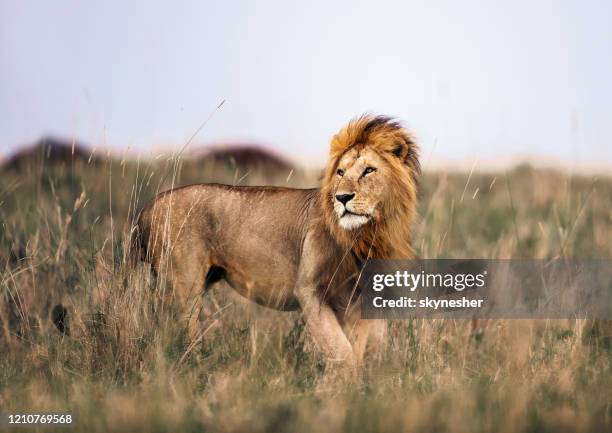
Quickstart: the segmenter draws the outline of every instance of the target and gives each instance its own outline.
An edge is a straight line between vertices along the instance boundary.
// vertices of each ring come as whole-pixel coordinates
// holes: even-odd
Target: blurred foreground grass
[[[201,431],[210,432],[403,431],[460,432],[505,431],[543,432],[612,430],[612,353],[594,329],[589,336],[576,321],[496,321],[487,324],[482,333],[471,335],[469,321],[421,320],[391,322],[389,346],[381,360],[370,357],[358,380],[319,387],[323,362],[309,350],[298,315],[259,308],[230,293],[213,292],[206,295],[205,343],[202,352],[187,350],[182,323],[175,324],[173,311],[163,310],[146,269],[127,273],[122,249],[131,216],[158,191],[193,182],[268,184],[308,187],[317,185],[318,173],[241,169],[223,162],[201,163],[161,158],[143,161],[93,159],[48,166],[41,159],[0,173],[0,413],[60,412],[73,414],[73,431]],[[421,257],[502,258],[612,258],[612,179],[579,177],[521,166],[507,173],[425,173],[422,180],[420,214],[414,237]],[[63,318],[55,306],[60,303],[67,308],[70,337],[59,334],[50,317]]]

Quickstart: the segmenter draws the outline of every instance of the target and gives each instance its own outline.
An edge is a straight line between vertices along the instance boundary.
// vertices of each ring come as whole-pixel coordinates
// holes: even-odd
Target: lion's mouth
[[[355,213],[345,209],[342,215],[340,216],[339,221],[340,226],[346,230],[352,230],[360,227],[370,221],[370,215],[364,214]]]
[[[343,213],[340,217],[341,218],[345,217],[347,215],[359,216],[368,218],[371,216],[367,214],[362,214],[353,212],[349,210],[345,209]]]

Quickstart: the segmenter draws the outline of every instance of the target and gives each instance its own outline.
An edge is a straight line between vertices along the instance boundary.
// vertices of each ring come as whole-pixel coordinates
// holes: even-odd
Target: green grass
[[[79,163],[50,167],[35,163],[22,171],[0,173],[0,413],[64,412],[72,414],[77,424],[73,431],[202,431],[206,432],[407,431],[443,432],[520,431],[524,432],[601,431],[612,430],[612,353],[606,343],[610,327],[587,328],[574,321],[490,321],[474,334],[470,321],[422,320],[389,322],[390,343],[380,359],[369,355],[358,379],[322,383],[323,360],[312,351],[298,314],[274,312],[248,303],[232,293],[212,292],[206,295],[203,349],[188,351],[184,324],[175,322],[175,311],[163,307],[146,268],[129,273],[122,250],[133,213],[160,189],[196,182],[316,186],[319,173],[238,172],[229,166],[202,166],[189,162],[177,165],[170,157],[155,160]],[[502,258],[612,258],[612,179],[579,177],[522,166],[507,173],[425,173],[422,179],[420,217],[415,230],[415,247],[421,257]],[[69,310],[70,336],[61,335],[50,320],[52,308],[61,302]]]

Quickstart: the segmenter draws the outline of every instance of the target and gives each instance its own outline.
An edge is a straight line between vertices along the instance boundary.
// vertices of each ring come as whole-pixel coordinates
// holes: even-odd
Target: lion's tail
[[[147,247],[148,232],[143,215],[143,211],[141,211],[129,226],[129,232],[126,237],[127,238],[124,249],[124,258],[125,270],[129,272],[124,272],[124,285],[127,285],[127,278],[130,271],[135,269],[140,261],[146,260],[147,254],[146,245]],[[60,303],[55,305],[51,311],[50,316],[52,322],[60,333],[67,336],[71,336],[70,318],[72,314],[67,305]],[[98,323],[101,316],[103,319],[103,313],[98,312],[94,314]]]
[[[135,268],[140,261],[145,261],[147,254],[147,244],[148,232],[146,228],[144,213],[145,210],[140,211],[134,220],[130,225],[130,230],[128,234],[128,238],[126,244],[126,248],[124,254],[124,260],[126,265],[131,269]]]

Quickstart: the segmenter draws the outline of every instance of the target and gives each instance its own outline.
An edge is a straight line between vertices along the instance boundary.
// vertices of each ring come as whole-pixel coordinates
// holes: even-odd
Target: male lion
[[[197,335],[198,320],[196,314],[203,290],[217,284],[227,284],[245,297],[265,306],[287,311],[301,308],[308,331],[328,360],[354,365],[361,362],[372,326],[381,326],[380,322],[361,320],[360,315],[360,296],[357,280],[362,265],[367,259],[408,258],[413,256],[410,234],[416,212],[418,163],[417,146],[409,133],[396,121],[387,117],[365,115],[353,120],[332,138],[329,159],[321,189],[296,189],[276,187],[243,187],[213,184],[190,185],[162,193],[144,208],[136,223],[144,256],[156,273],[165,272],[172,288],[170,293],[178,299],[188,315],[190,336]]]

